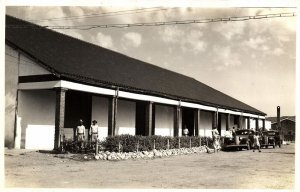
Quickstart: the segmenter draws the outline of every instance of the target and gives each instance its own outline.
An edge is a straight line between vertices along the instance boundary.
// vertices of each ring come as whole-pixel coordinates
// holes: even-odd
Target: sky
[[[140,60],[189,76],[249,105],[264,112],[269,116],[276,116],[276,107],[281,106],[281,115],[295,115],[296,73],[296,17],[275,18],[233,22],[216,22],[212,23],[145,27],[113,28],[98,28],[87,30],[66,29],[57,31],[74,37],[121,53]],[[296,8],[221,8],[181,7],[157,7],[153,9],[143,9],[146,7],[119,7],[115,6],[103,7],[59,7],[15,6],[6,8],[7,14],[45,26],[58,25],[67,26],[97,24],[125,24],[145,22],[156,22],[189,20],[261,15],[268,14],[297,12]],[[91,15],[92,14],[102,14],[101,17],[84,18],[68,20],[62,18],[73,16]],[[52,20],[40,21],[42,19],[52,19],[61,18]]]

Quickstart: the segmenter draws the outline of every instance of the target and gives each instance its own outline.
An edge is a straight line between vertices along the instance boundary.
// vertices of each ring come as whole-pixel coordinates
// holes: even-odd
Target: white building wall
[[[18,74],[18,53],[11,48],[9,46],[5,45],[5,97],[5,146],[10,148],[14,147],[14,135],[16,104],[17,106],[16,100],[17,96]],[[18,142],[17,144],[17,148],[21,147],[20,146]]]
[[[155,135],[168,136],[173,136],[174,134],[174,108],[170,106],[159,105],[155,105]]]
[[[255,129],[256,124],[256,120],[255,119],[251,119],[250,117],[250,129]]]
[[[265,126],[266,130],[270,130],[271,128],[271,121],[265,120]]]
[[[50,72],[45,69],[35,62],[30,59],[26,56],[22,55],[20,55],[20,60],[19,75],[21,76],[38,75],[51,74]]]
[[[101,140],[108,136],[108,98],[97,96],[92,96],[92,120],[96,120],[98,123],[99,128],[98,131],[98,138]]]
[[[136,103],[132,101],[123,100],[119,99],[118,102],[117,111],[117,115],[116,120],[117,118],[116,127],[116,135],[126,134],[135,135],[136,130],[135,127],[135,123]]]
[[[201,110],[200,113],[200,120],[199,135],[202,136],[208,137],[212,137],[212,132],[211,134],[212,128],[212,112],[204,111]]]
[[[223,136],[225,135],[226,129],[226,114],[222,114],[221,117],[221,131],[220,135]]]
[[[55,119],[55,91],[45,90],[37,90],[35,91],[19,91],[18,100],[18,116],[21,120],[21,147],[28,149],[54,149],[54,141]]]

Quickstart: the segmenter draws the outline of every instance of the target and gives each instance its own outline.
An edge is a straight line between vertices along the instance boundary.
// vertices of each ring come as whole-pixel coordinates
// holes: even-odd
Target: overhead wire
[[[223,22],[244,21],[250,20],[265,19],[275,18],[282,17],[293,17],[297,16],[295,12],[290,12],[292,13],[287,13],[269,14],[252,16],[230,17],[219,18],[203,19],[188,20],[168,21],[154,22],[142,23],[120,24],[108,24],[86,25],[71,25],[67,26],[67,25],[63,26],[63,25],[44,26],[20,25],[8,25],[5,27],[10,28],[38,28],[59,29],[63,29],[61,30],[67,29],[88,30],[99,28],[103,29],[104,28],[119,28],[140,27],[148,27],[170,25],[178,25],[195,24],[208,23]]]
[[[109,12],[96,14],[90,14],[74,16],[70,16],[53,18],[44,19],[32,20],[28,20],[26,21],[35,22],[40,22],[55,21],[74,20],[78,19],[95,18],[112,16],[116,16],[132,14],[141,13],[146,13],[150,12],[163,11],[171,9],[175,9],[173,8],[165,8],[157,7],[154,7],[150,8],[146,8],[127,10],[113,12]],[[155,9],[153,10],[148,10],[150,9]]]

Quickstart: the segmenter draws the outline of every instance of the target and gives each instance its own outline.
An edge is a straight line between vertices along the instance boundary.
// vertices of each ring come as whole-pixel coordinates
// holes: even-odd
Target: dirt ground
[[[20,187],[25,188],[29,187],[50,188],[168,188],[217,189],[293,189],[294,187],[295,163],[295,147],[292,143],[291,145],[285,145],[281,148],[269,149],[263,149],[261,153],[249,151],[237,151],[221,152],[213,154],[208,153],[176,156],[150,160],[104,161],[100,160],[84,161],[80,161],[68,158],[70,155],[65,158],[60,158],[53,154],[24,150],[5,150],[5,171],[6,187]]]

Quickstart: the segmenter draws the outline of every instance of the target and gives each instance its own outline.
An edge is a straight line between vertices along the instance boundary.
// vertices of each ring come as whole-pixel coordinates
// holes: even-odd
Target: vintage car
[[[248,129],[239,129],[241,130],[236,130],[235,133],[232,134],[232,137],[225,137],[224,140],[223,149],[234,148],[241,150],[244,148],[248,150],[252,148],[253,138],[254,132],[255,134],[254,130]]]
[[[280,148],[282,144],[283,139],[281,134],[280,136],[280,134],[279,131],[273,130],[269,130],[271,131],[266,131],[262,132],[261,140],[260,141],[261,147],[269,148],[267,147],[272,146],[274,149],[277,144]]]

